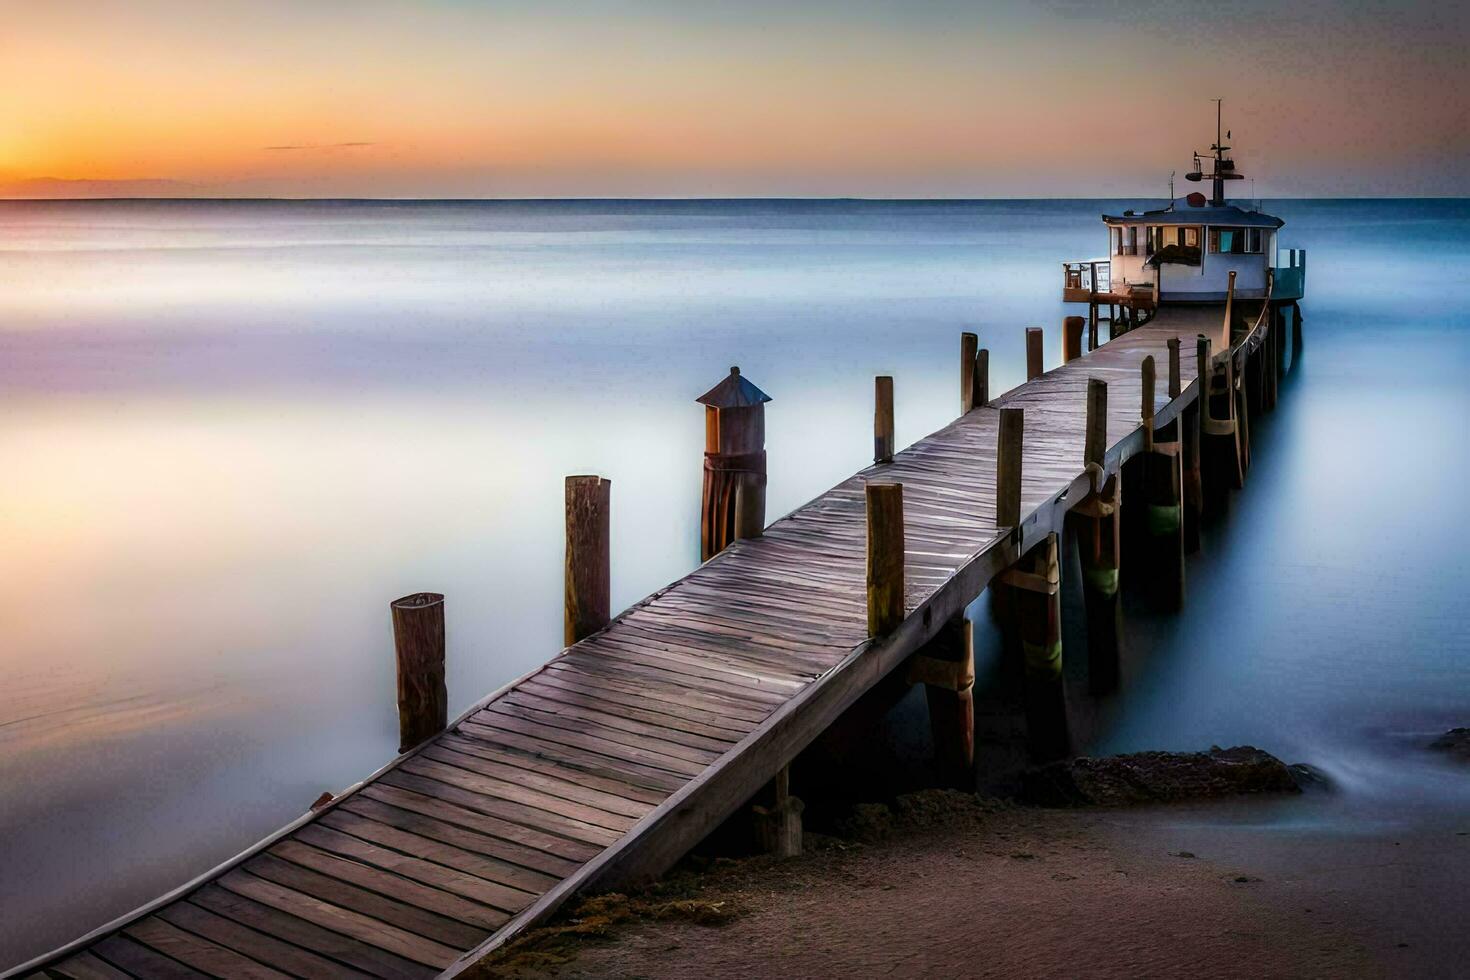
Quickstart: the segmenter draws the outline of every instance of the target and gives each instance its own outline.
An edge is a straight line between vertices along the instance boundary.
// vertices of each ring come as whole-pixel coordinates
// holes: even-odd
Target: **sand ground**
[[[611,926],[605,937],[542,943],[550,953],[500,963],[491,975],[578,978],[864,977],[1295,978],[1299,977],[1470,977],[1470,826],[1409,835],[1344,837],[1320,830],[1263,830],[1248,812],[1240,821],[1220,820],[1222,804],[1123,811],[1008,809],[927,817],[899,825],[877,842],[818,838],[801,858],[778,862],[763,858],[718,863],[698,876],[675,876],[649,899],[686,898],[723,925],[700,925],[685,914],[659,920],[644,914]]]

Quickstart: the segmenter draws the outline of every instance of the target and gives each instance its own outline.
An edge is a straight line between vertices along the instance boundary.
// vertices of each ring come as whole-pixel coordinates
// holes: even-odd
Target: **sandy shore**
[[[799,859],[722,861],[700,874],[676,874],[652,891],[629,918],[619,903],[596,902],[562,921],[588,936],[546,933],[484,975],[630,978],[805,977],[1456,977],[1470,972],[1470,937],[1464,927],[1470,907],[1470,827],[1350,836],[1279,821],[1281,807],[1311,808],[1299,798],[1279,803],[1223,803],[1124,810],[1051,810],[963,804],[903,820],[876,841],[820,839]]]

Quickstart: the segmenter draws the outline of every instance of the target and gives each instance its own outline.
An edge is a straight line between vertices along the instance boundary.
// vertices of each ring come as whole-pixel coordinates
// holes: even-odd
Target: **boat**
[[[1174,196],[1172,176],[1169,203],[1163,208],[1101,215],[1107,230],[1107,256],[1064,263],[1063,302],[1088,303],[1092,322],[1097,323],[1099,307],[1105,307],[1115,333],[1151,319],[1161,304],[1220,303],[1226,299],[1230,278],[1234,273],[1236,298],[1265,298],[1271,288],[1271,272],[1276,266],[1278,233],[1285,221],[1258,208],[1230,202],[1224,193],[1228,182],[1245,179],[1229,155],[1230,131],[1223,130],[1221,100],[1216,100],[1217,135],[1207,154],[1194,153],[1194,167],[1184,176],[1189,182],[1210,183],[1212,194],[1190,193],[1181,200]],[[1293,251],[1289,261],[1294,269],[1299,257]]]

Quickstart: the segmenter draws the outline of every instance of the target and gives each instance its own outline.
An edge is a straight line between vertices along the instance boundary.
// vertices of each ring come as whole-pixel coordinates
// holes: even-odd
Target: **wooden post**
[[[889,376],[876,376],[875,381],[874,452],[874,463],[884,464],[892,462],[895,448],[893,378]]]
[[[770,787],[770,795],[773,801],[773,806],[753,806],[759,842],[762,850],[777,857],[786,858],[799,856],[802,851],[802,814],[805,804],[790,793],[789,764],[779,770]]]
[[[1010,605],[1017,620],[1014,627],[1020,638],[1024,680],[1028,741],[1033,757],[1041,761],[1062,757],[1068,753],[1070,743],[1064,698],[1059,590],[1060,582],[1058,535],[1052,533],[1033,548],[1013,567],[1001,573],[1002,580],[1012,595]]]
[[[1032,327],[1026,329],[1027,381],[1031,380],[1040,376],[1044,373],[1043,344],[1042,328]]]
[[[1143,424],[1145,428],[1147,449],[1143,455],[1142,487],[1145,511],[1143,516],[1147,539],[1147,581],[1156,604],[1165,609],[1179,609],[1183,604],[1185,567],[1182,500],[1183,485],[1178,426],[1172,422],[1167,432],[1156,434],[1154,428],[1152,357],[1144,361],[1144,385]],[[1178,354],[1176,344],[1170,354]]]
[[[1088,317],[1089,350],[1095,350],[1099,345],[1099,312],[1098,289],[1098,272],[1097,263],[1090,263],[1089,319]]]
[[[1171,402],[1179,397],[1182,393],[1181,363],[1180,354],[1180,341],[1177,336],[1168,338],[1167,342],[1168,352],[1168,396]]]
[[[972,401],[974,407],[985,407],[989,402],[989,374],[988,370],[989,356],[988,348],[980,348],[977,353],[973,375],[973,390]]]
[[[1076,541],[1081,566],[1084,606],[1087,625],[1089,687],[1095,695],[1107,693],[1117,688],[1121,645],[1119,577],[1121,546],[1120,521],[1121,481],[1116,473],[1108,477],[1068,513],[1067,520]],[[1084,463],[1099,468],[1096,472],[1100,478],[1107,447],[1107,383],[1092,377],[1088,383],[1087,422]]]
[[[910,661],[908,672],[909,683],[924,683],[934,749],[945,781],[962,789],[974,790],[973,632],[971,622],[961,613],[947,621],[938,632]]]
[[[1155,360],[1150,354],[1144,358],[1141,368],[1141,418],[1144,431],[1144,443],[1145,451],[1152,451],[1154,443],[1155,383]]]
[[[567,476],[565,483],[564,641],[568,646],[605,627],[610,619],[610,481],[595,475]]]
[[[766,478],[766,454],[764,450],[764,405],[770,398],[732,367],[728,376],[698,399],[706,410],[706,440],[701,511],[701,560],[707,561],[736,539],[737,514],[742,512],[740,493],[745,493],[742,524],[747,530],[764,527],[764,509]]]
[[[1205,509],[1217,512],[1223,509],[1228,501],[1228,487],[1242,487],[1243,481],[1235,414],[1235,395],[1231,356],[1226,356],[1217,369],[1212,362],[1209,340],[1201,336],[1198,348],[1201,385],[1202,478]]]
[[[997,436],[996,507],[996,527],[1016,527],[1020,524],[1022,477],[1022,461],[1024,418],[1023,410],[1016,408],[1001,408]]]
[[[391,610],[397,661],[397,690],[401,753],[442,732],[447,724],[447,691],[445,683],[445,654],[444,595],[435,593],[416,593],[391,602]]]
[[[763,537],[764,525],[766,486],[764,478],[756,474],[747,473],[741,475],[735,485],[734,539],[741,540]]]
[[[1083,318],[1078,316],[1069,316],[1064,319],[1063,327],[1062,362],[1066,363],[1082,356],[1082,339],[1085,322]]]
[[[891,633],[905,619],[904,529],[903,516],[902,483],[869,483],[865,486],[867,527],[866,584],[869,635],[877,637]]]
[[[960,369],[961,415],[966,414],[978,405],[975,400],[975,372],[977,359],[978,337],[975,333],[963,332],[961,336],[961,362]]]
[[[1299,303],[1293,302],[1291,306],[1292,328],[1292,346],[1291,369],[1294,372],[1302,361],[1304,352],[1303,323]],[[1302,263],[1304,267],[1305,260],[1303,256]]]

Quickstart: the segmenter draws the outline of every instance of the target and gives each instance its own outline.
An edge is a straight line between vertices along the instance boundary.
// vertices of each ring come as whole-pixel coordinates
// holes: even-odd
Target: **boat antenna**
[[[1236,170],[1234,161],[1226,155],[1230,148],[1224,141],[1231,134],[1223,129],[1222,107],[1223,99],[1212,99],[1217,104],[1217,128],[1216,139],[1210,148],[1210,153],[1213,157],[1213,171],[1207,174],[1203,171],[1201,156],[1196,150],[1194,154],[1194,169],[1185,175],[1187,180],[1194,182],[1201,182],[1207,179],[1212,183],[1213,194],[1210,203],[1217,207],[1225,205],[1224,185],[1226,181],[1244,179],[1244,175]]]
[[[1170,201],[1168,209],[1173,210],[1175,203],[1175,193],[1174,180],[1176,171],[1171,170],[1169,178],[1169,197]]]

